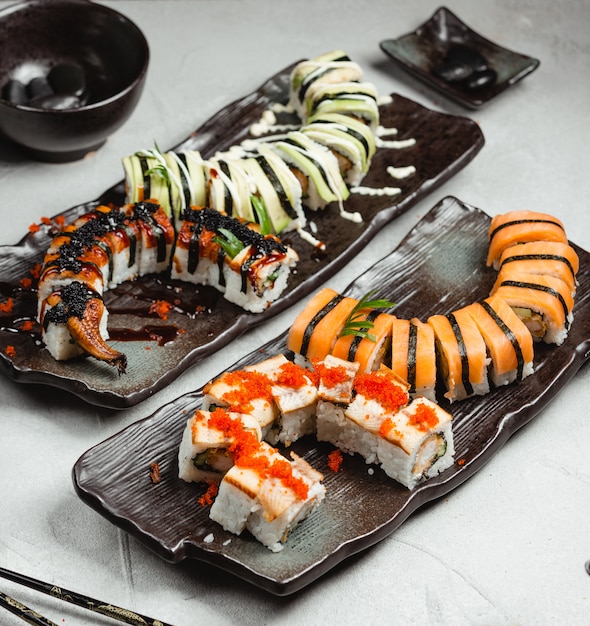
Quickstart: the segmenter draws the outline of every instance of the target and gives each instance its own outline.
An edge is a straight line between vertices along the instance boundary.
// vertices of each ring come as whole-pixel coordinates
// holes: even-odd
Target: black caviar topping
[[[153,214],[160,208],[158,204],[151,202],[142,202],[144,201],[135,203],[133,210],[133,215],[134,219],[138,220],[151,221]]]
[[[46,325],[51,322],[58,324],[66,324],[71,317],[83,318],[86,308],[87,302],[94,298],[100,298],[99,294],[80,281],[75,281],[59,289],[61,298],[60,302],[49,310],[44,317],[44,324]]]
[[[207,208],[198,210],[186,209],[182,215],[182,219],[191,222],[195,223],[195,230],[199,231],[203,228],[213,232],[218,232],[221,227],[231,232],[246,246],[252,245],[261,255],[276,253],[287,253],[287,247],[279,241],[273,237],[266,237],[257,232],[235,218],[223,214],[216,210]]]

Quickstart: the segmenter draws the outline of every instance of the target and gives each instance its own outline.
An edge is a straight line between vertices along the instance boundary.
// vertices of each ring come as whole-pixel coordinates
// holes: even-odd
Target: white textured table
[[[72,489],[71,468],[82,452],[181,394],[198,387],[234,361],[285,329],[296,313],[290,309],[187,372],[163,391],[132,409],[120,412],[92,407],[63,392],[41,386],[20,385],[0,376],[0,564],[181,626],[200,624],[317,624],[334,623],[462,625],[514,625],[586,624],[590,614],[590,577],[584,567],[590,556],[590,466],[589,443],[590,370],[584,366],[554,401],[505,445],[479,473],[445,498],[416,513],[385,541],[349,560],[300,594],[279,599],[199,562],[168,565],[81,502]],[[588,78],[590,14],[586,0],[515,2],[508,0],[455,1],[450,8],[475,29],[500,44],[541,59],[540,69],[476,113],[459,108],[398,70],[379,48],[379,42],[413,30],[440,6],[432,0],[374,0],[361,5],[341,0],[106,1],[136,21],[149,39],[152,56],[145,93],[132,118],[91,158],[64,166],[29,162],[16,150],[0,140],[0,205],[4,216],[0,244],[15,244],[31,223],[96,196],[122,178],[121,157],[143,147],[175,145],[221,107],[257,88],[271,75],[296,60],[343,47],[384,94],[395,91],[434,109],[471,117],[480,124],[487,141],[477,158],[448,183],[391,224],[350,264],[329,281],[338,290],[378,260],[444,195],[453,195],[492,214],[524,208],[550,212],[564,220],[572,241],[590,250],[590,82]],[[89,623],[88,614],[0,580],[0,589],[35,607],[59,624]],[[21,624],[17,618],[0,611],[0,624]]]

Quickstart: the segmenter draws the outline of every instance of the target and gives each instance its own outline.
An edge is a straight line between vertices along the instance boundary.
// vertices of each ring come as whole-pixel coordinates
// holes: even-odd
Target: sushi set
[[[179,447],[189,416],[204,409],[208,388],[187,394],[160,408],[156,413],[132,425],[83,454],[74,466],[74,485],[80,497],[109,520],[125,529],[163,558],[174,563],[188,558],[209,562],[278,595],[287,595],[305,587],[349,556],[385,538],[422,504],[445,495],[473,475],[512,435],[540,412],[590,356],[589,253],[570,243],[570,247],[579,261],[574,319],[561,321],[568,336],[545,329],[546,339],[535,343],[532,371],[507,384],[501,378],[496,388],[461,399],[446,395],[444,387],[435,391],[441,408],[452,416],[452,462],[417,484],[403,485],[358,455],[343,455],[340,471],[333,470],[329,460],[338,440],[321,441],[312,434],[289,438],[287,449],[324,476],[325,496],[310,516],[293,530],[276,555],[248,534],[238,536],[209,518],[209,507],[197,504],[198,496],[204,496],[207,488],[179,479]],[[342,296],[359,299],[372,292],[397,303],[392,312],[399,319],[423,319],[459,310],[490,297],[498,277],[494,253],[488,258],[488,234],[508,230],[480,210],[449,196],[434,207],[390,254],[352,282]],[[258,364],[261,359],[288,352],[289,335],[289,330],[228,369],[239,370]],[[157,464],[159,481],[151,481],[149,469]]]
[[[116,368],[106,367],[92,359],[74,358],[79,350],[57,353],[68,360],[56,360],[43,346],[43,339],[57,346],[69,343],[70,330],[61,335],[63,323],[50,341],[36,323],[37,313],[57,307],[50,317],[60,320],[65,306],[60,295],[47,306],[37,302],[37,292],[30,287],[38,280],[39,266],[48,259],[65,225],[81,225],[103,208],[141,201],[138,195],[176,172],[198,172],[224,152],[248,142],[260,143],[258,127],[265,126],[269,111],[278,127],[294,121],[288,107],[291,92],[290,77],[297,63],[274,76],[255,93],[226,107],[172,151],[144,150],[123,159],[126,178],[95,199],[31,226],[30,233],[17,245],[0,248],[0,273],[3,298],[12,305],[0,312],[0,364],[4,373],[18,382],[46,383],[72,392],[90,403],[111,408],[129,407],[152,395],[188,368],[228,343],[246,330],[289,307],[326,281],[368,243],[384,224],[397,217],[466,165],[483,146],[484,140],[478,125],[468,119],[432,111],[396,94],[378,101],[379,129],[395,134],[394,141],[380,139],[378,131],[374,152],[369,148],[371,163],[359,186],[358,170],[331,204],[312,211],[306,222],[300,215],[278,226],[281,242],[297,255],[297,271],[291,275],[285,288],[263,311],[252,314],[224,298],[217,288],[205,284],[185,289],[186,275],[148,274],[137,280],[109,279],[111,288],[90,299],[85,289],[78,290],[93,320],[93,339],[86,342],[86,348],[93,346]],[[223,195],[215,185],[227,175],[219,163],[218,175],[210,177],[208,202]],[[104,309],[108,310],[111,354],[101,343],[105,323]],[[46,286],[63,288],[51,266]],[[168,209],[178,218],[182,207],[175,207],[172,189],[167,187],[171,200]],[[189,203],[198,196],[198,185],[190,175],[192,190],[187,197]],[[311,134],[322,131],[314,127],[313,115],[306,127]],[[186,166],[197,151],[200,163]],[[164,314],[157,308],[162,302],[170,304]],[[87,329],[74,331],[87,340]],[[161,168],[170,161],[176,169],[169,165],[164,176]],[[143,191],[136,188],[139,179],[143,180]],[[282,147],[286,155],[292,146],[288,144]],[[113,238],[113,233],[103,233],[103,238]],[[369,113],[375,116],[375,103]],[[134,176],[138,166],[143,173]]]

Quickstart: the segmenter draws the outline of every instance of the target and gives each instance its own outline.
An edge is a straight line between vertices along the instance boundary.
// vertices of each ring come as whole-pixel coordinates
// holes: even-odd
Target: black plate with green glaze
[[[590,356],[590,254],[573,244],[580,259],[578,294],[574,309],[574,321],[566,341],[560,346],[535,344],[534,373],[523,380],[450,405],[440,391],[438,400],[453,416],[455,463],[441,474],[410,491],[388,478],[379,468],[370,469],[359,455],[345,455],[341,472],[329,470],[327,456],[333,447],[308,436],[293,444],[292,449],[325,475],[326,499],[317,510],[291,533],[282,551],[274,554],[246,533],[238,537],[226,532],[209,518],[209,509],[196,503],[207,487],[178,479],[178,449],[187,418],[201,405],[202,391],[186,394],[162,407],[152,415],[133,424],[83,454],[73,468],[74,487],[83,501],[169,562],[200,561],[219,567],[276,595],[289,595],[312,583],[348,558],[387,537],[421,506],[447,494],[477,472],[515,432],[532,420],[564,387]],[[402,241],[399,246],[349,285],[343,293],[357,299],[375,289],[375,296],[399,303],[392,312],[405,319],[448,313],[488,296],[495,279],[495,271],[485,266],[489,215],[450,196],[435,206]],[[286,332],[230,367],[234,369],[286,351]],[[162,481],[154,485],[150,479],[150,464],[158,463]]]
[[[226,345],[245,331],[292,305],[323,283],[356,255],[384,225],[397,217],[441,185],[471,161],[483,146],[484,138],[479,126],[470,119],[429,110],[409,99],[395,94],[380,106],[380,123],[386,129],[397,129],[397,135],[384,138],[388,143],[378,149],[362,185],[379,190],[388,187],[399,188],[397,196],[354,194],[344,203],[345,210],[361,212],[363,223],[355,223],[342,219],[335,204],[315,213],[311,218],[317,227],[317,237],[326,243],[326,251],[317,250],[294,233],[283,234],[282,239],[298,252],[300,260],[286,290],[263,314],[251,314],[226,301],[211,287],[189,286],[159,275],[125,283],[105,294],[113,346],[128,356],[127,374],[119,376],[116,369],[90,358],[79,358],[64,362],[56,362],[43,346],[38,325],[30,323],[36,315],[36,290],[26,282],[35,265],[41,262],[53,235],[57,217],[69,222],[100,204],[124,204],[124,181],[120,181],[95,200],[71,208],[42,225],[38,232],[27,234],[17,245],[0,247],[0,302],[5,303],[12,297],[13,306],[0,309],[0,370],[18,382],[48,384],[71,392],[90,403],[111,408],[125,408],[136,404],[157,392],[187,369]],[[288,102],[290,66],[271,78],[252,94],[228,105],[173,149],[195,149],[207,158],[250,137],[249,129],[272,104]],[[174,307],[165,321],[149,311],[151,305],[158,300],[172,302]],[[389,173],[391,167],[403,168],[414,165],[415,173],[397,181]],[[279,116],[278,123],[293,121]]]

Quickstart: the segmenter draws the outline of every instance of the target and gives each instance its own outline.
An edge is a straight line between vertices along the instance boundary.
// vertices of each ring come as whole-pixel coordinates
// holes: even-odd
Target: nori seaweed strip
[[[189,207],[191,204],[191,189],[190,182],[187,178],[185,174],[185,170],[183,168],[179,168],[180,173],[180,177],[182,185],[182,194],[185,200],[185,207]],[[186,153],[177,153],[176,156],[182,163],[187,172],[189,171],[187,162]]]
[[[191,225],[192,231],[192,235],[188,250],[188,258],[187,269],[190,274],[194,274],[198,266],[200,258],[200,239],[202,231],[202,222],[195,222]]]
[[[301,102],[303,102],[306,93],[309,87],[322,76],[327,74],[332,71],[332,67],[328,66],[321,71],[316,70],[309,73],[303,80],[300,86],[298,93],[298,97]],[[346,55],[335,59],[330,60],[330,63],[339,62],[343,62],[350,61],[350,58]]]
[[[368,98],[376,102],[378,101],[373,94],[359,90],[360,91],[341,93],[343,92],[330,92],[313,101],[314,109],[318,107],[318,105],[325,101],[352,100],[361,100]]]
[[[157,262],[161,262],[165,260],[166,256],[166,242],[165,231],[155,218],[154,214],[158,209],[160,205],[146,201],[136,203],[133,208],[133,219],[144,222],[147,226],[151,228],[157,244]]]
[[[219,274],[219,285],[224,288],[226,285],[225,277],[223,271],[224,261],[226,254],[222,247],[219,247],[217,259],[217,263]]]
[[[325,169],[322,164],[318,161],[310,154],[306,148],[291,138],[286,138],[282,140],[288,144],[292,145],[301,152],[302,152],[304,157],[310,161],[318,170],[322,178],[330,190],[333,190],[333,187],[329,180],[328,176]]]
[[[359,335],[355,335],[352,340],[348,353],[348,361],[354,361],[358,348],[363,338],[363,337]],[[378,316],[382,312],[377,309],[372,309],[365,317],[365,321],[372,323]],[[366,326],[368,330],[371,326]]]
[[[264,155],[256,155],[254,158],[259,164],[263,172],[271,183],[277,194],[281,205],[285,212],[293,219],[297,219],[298,216],[291,203],[291,202],[287,196],[285,189],[274,170]]]
[[[143,179],[143,198],[146,199],[150,197],[151,193],[151,186],[150,175],[146,173],[150,169],[147,162],[147,158],[143,156],[138,156],[142,173]]]
[[[501,230],[507,227],[520,224],[531,223],[547,223],[552,224],[564,230],[563,226],[559,223],[553,220],[547,219],[524,219],[520,220],[516,220],[504,223],[498,226],[491,232],[489,237],[490,242],[496,234]]]
[[[301,347],[299,352],[304,356],[306,356],[310,340],[314,330],[317,325],[344,297],[342,294],[337,294],[319,311],[314,316],[309,323],[303,335]]]
[[[314,119],[312,123],[313,125],[317,124],[336,125],[341,132],[345,132],[361,143],[368,157],[370,150],[369,145],[366,139],[363,135],[352,128],[343,124],[341,125],[337,122],[330,120],[320,119]]]
[[[409,393],[416,393],[417,354],[418,327],[410,321],[409,324],[408,352],[407,361],[407,381],[410,386]]]
[[[234,205],[232,196],[228,186],[225,182],[222,177],[220,177],[224,190],[224,211],[229,215],[233,215],[234,211]],[[222,172],[229,180],[233,182],[231,176],[229,166],[225,160],[219,159],[218,161],[219,167]]]
[[[526,289],[530,289],[544,292],[549,294],[558,299],[562,306],[564,313],[566,328],[569,328],[568,318],[569,310],[565,301],[562,295],[554,289],[548,286],[535,283],[524,282],[522,281],[506,280],[501,283],[500,286],[509,286]]]
[[[446,316],[450,323],[457,342],[461,360],[462,377],[462,381],[465,391],[468,396],[473,394],[473,387],[470,381],[469,363],[466,348],[460,327],[453,313],[451,313]]]
[[[488,314],[502,331],[512,344],[517,360],[517,374],[516,379],[519,381],[523,379],[524,363],[524,358],[521,347],[516,336],[510,328],[505,323],[488,302],[482,301],[481,305]]]
[[[506,264],[515,261],[538,260],[551,260],[561,262],[567,266],[571,273],[573,278],[575,279],[575,272],[569,260],[565,257],[560,255],[546,254],[538,253],[540,254],[532,254],[516,255],[508,257],[501,264],[499,270]]]

